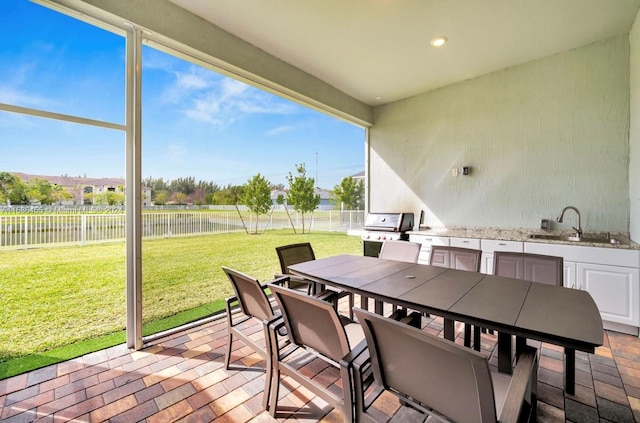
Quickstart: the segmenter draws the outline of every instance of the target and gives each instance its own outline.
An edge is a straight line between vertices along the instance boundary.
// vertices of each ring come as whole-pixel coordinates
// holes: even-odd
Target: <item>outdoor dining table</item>
[[[357,255],[339,255],[289,266],[289,271],[317,283],[336,287],[376,300],[376,313],[382,314],[381,303],[389,303],[426,313],[444,317],[444,337],[452,341],[455,337],[455,320],[498,331],[498,371],[510,373],[512,369],[512,336],[537,340],[561,346],[565,348],[565,389],[568,394],[575,394],[575,350],[594,353],[595,348],[603,344],[603,325],[597,306],[588,292],[492,275]]]

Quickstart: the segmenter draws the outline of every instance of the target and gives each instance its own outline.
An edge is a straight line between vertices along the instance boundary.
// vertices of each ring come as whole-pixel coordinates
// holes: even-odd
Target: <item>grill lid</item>
[[[380,231],[404,232],[410,230],[411,230],[414,224],[414,213],[369,213],[366,218],[363,228],[367,230]]]

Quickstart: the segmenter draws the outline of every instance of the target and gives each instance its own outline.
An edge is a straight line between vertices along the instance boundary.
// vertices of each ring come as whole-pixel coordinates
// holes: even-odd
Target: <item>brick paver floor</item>
[[[343,416],[319,398],[287,379],[283,380],[276,420],[261,408],[264,383],[264,361],[240,341],[234,342],[232,359],[235,367],[248,366],[248,370],[224,370],[224,357],[226,346],[226,320],[222,318],[160,339],[140,351],[132,351],[121,345],[0,381],[0,422],[51,422],[66,421],[89,422],[109,421],[118,422],[207,422],[211,421],[228,422],[310,421],[339,422]],[[593,354],[576,352],[576,394],[568,396],[563,390],[563,350],[553,345],[538,343],[540,362],[538,377],[538,422],[640,422],[640,341],[637,337],[606,331],[603,345]],[[381,421],[404,422],[421,422],[426,420],[414,410],[403,407],[390,395],[384,395],[375,403]],[[317,374],[326,385],[338,380],[338,374],[312,362],[307,365],[310,373]],[[482,334],[482,351],[488,355],[493,366],[498,362],[495,356],[496,335]],[[424,330],[442,336],[442,319],[432,317],[423,319]],[[255,339],[261,338],[261,329],[256,324]]]

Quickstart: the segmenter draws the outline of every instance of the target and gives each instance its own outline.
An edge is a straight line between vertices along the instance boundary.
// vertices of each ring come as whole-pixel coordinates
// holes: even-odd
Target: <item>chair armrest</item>
[[[366,340],[362,340],[348,353],[340,360],[340,365],[344,367],[351,367],[351,365],[355,364],[355,360],[364,353],[366,352],[366,359],[368,359],[368,351],[367,344]],[[359,364],[362,364],[362,360],[360,360]]]
[[[263,289],[268,288],[267,284],[273,284],[281,286],[287,286],[289,283],[290,279],[291,279],[289,275],[280,275],[276,274],[275,276],[274,274],[275,279],[266,283],[262,284]]]
[[[502,423],[518,423],[523,405],[526,401],[528,393],[531,395],[531,409],[535,414],[536,402],[536,391],[538,363],[537,354],[538,349],[528,346],[520,353],[508,390],[504,405],[499,420]]]

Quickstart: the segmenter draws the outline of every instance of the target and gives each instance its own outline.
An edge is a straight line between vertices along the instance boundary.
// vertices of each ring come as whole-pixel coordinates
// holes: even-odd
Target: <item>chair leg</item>
[[[352,321],[354,317],[353,316],[354,299],[354,295],[355,294],[351,293],[349,295],[349,317]]]
[[[225,370],[229,370],[232,347],[232,344],[233,340],[231,327],[229,327],[228,330],[228,335],[227,350],[225,358]]]
[[[271,387],[270,392],[268,396],[269,403],[268,410],[270,415],[275,418],[276,414],[277,403],[279,392],[279,387],[280,371],[276,362],[274,362],[272,372]]]
[[[229,297],[225,302],[225,306],[227,317],[227,331],[228,337],[227,348],[227,352],[225,358],[225,369],[229,370],[230,361],[232,346],[233,338],[232,334],[233,330],[233,326],[231,310],[231,303],[233,300]]]
[[[273,356],[274,352],[277,353],[276,349],[278,348],[277,339],[276,335],[275,344],[273,339],[271,336],[269,328],[266,323],[264,326],[264,337],[266,345],[266,349],[265,368],[266,372],[265,377],[265,385],[263,393],[263,408],[268,411],[269,407],[269,402],[271,391],[272,378],[273,366]]]

